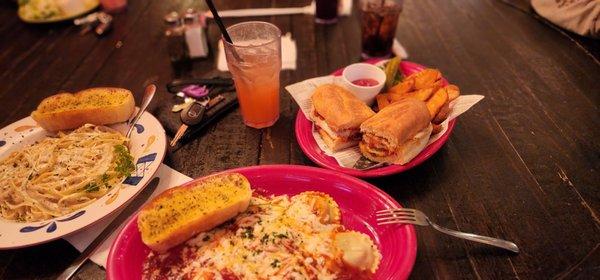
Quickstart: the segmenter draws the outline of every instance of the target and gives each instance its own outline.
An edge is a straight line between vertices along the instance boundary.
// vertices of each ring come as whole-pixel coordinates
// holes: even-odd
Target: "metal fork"
[[[132,118],[126,123],[130,126],[126,134],[126,137],[129,138],[134,128],[136,123],[138,122],[142,115],[146,110],[148,106],[152,100],[156,91],[156,86],[153,84],[149,84],[146,88],[144,94],[141,106],[137,113],[132,116]]]
[[[512,252],[519,253],[519,249],[515,243],[495,238],[468,233],[460,232],[442,227],[434,223],[422,212],[416,209],[400,208],[395,209],[389,209],[381,210],[376,212],[376,218],[378,225],[401,224],[411,224],[423,226],[431,226],[435,229],[443,233],[456,237],[468,240],[486,244],[512,251]]]

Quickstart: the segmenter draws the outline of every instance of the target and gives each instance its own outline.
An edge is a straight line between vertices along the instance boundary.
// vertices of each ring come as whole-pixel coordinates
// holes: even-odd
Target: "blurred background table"
[[[428,228],[418,228],[418,255],[412,275],[413,279],[505,279],[592,278],[600,276],[600,174],[600,64],[596,56],[599,42],[566,35],[531,14],[494,0],[432,1],[434,0],[406,1],[396,34],[410,55],[409,60],[440,69],[450,81],[459,85],[464,93],[484,94],[486,98],[472,110],[460,118],[452,136],[440,152],[420,166],[402,174],[369,181],[386,191],[405,206],[422,210],[440,224],[452,228],[507,239],[517,243],[523,252],[516,255],[443,235]],[[27,25],[18,20],[12,3],[3,0],[0,6],[0,105],[0,126],[5,126],[28,115],[43,98],[61,90],[72,91],[93,86],[117,86],[133,89],[139,102],[144,84],[153,82],[159,85],[158,96],[149,111],[161,118],[169,110],[161,107],[171,96],[165,92],[165,84],[175,77],[215,75],[214,57],[193,63],[192,71],[174,71],[168,59],[162,18],[167,12],[201,7],[203,1],[152,1],[130,0],[127,12],[116,16],[113,30],[104,38],[78,35],[79,29],[67,23],[47,25]],[[294,137],[293,124],[298,108],[282,90],[280,120],[270,129],[256,130],[244,126],[237,110],[208,128],[204,135],[176,151],[170,151],[164,163],[189,176],[196,177],[233,167],[275,163],[313,165],[301,152]],[[330,26],[315,25],[313,16],[303,15],[224,20],[226,24],[250,20],[270,21],[293,35],[298,47],[298,70],[281,72],[281,86],[327,73],[359,60],[360,34],[356,4],[353,14]],[[58,241],[19,250],[0,251],[0,279],[54,279],[79,253],[65,241]],[[215,1],[219,9],[303,6],[308,1]],[[89,261],[76,276],[82,279],[104,279],[104,270]],[[210,45],[214,51],[219,33],[215,24],[209,24]],[[582,47],[592,45],[591,52]]]

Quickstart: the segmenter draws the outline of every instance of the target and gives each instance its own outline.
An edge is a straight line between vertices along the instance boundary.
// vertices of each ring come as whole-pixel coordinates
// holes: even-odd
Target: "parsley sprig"
[[[133,158],[128,151],[128,150],[123,144],[119,144],[114,147],[116,162],[115,171],[121,176],[126,177],[130,177],[131,173],[135,168],[133,162]]]
[[[118,175],[120,177],[128,177],[132,174],[130,173],[136,169],[133,163],[133,158],[130,154],[127,148],[124,145],[120,144],[114,146],[115,160],[115,165],[114,170]],[[95,192],[99,191],[101,187],[108,189],[112,188],[109,183],[112,178],[109,174],[105,173],[101,175],[100,174],[99,178],[85,185],[82,190],[86,192]]]
[[[95,192],[99,191],[100,187],[96,182],[91,182],[87,184],[83,187],[83,190],[85,190],[85,192]]]

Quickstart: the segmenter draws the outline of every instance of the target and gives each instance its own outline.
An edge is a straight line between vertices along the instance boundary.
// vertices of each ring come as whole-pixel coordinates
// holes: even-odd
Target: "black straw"
[[[205,0],[205,1],[213,15],[213,17],[220,29],[223,36],[225,40],[231,44],[233,44],[232,40],[227,31],[215,7],[212,1],[213,0]]]

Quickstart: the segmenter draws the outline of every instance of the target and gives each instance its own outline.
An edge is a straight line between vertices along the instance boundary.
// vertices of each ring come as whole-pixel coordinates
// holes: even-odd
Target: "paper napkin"
[[[78,250],[81,252],[97,237],[120,212],[120,211],[105,218],[100,222],[82,231],[75,233],[64,238]],[[159,177],[160,181],[159,184],[151,197],[155,196],[169,188],[180,185],[191,180],[188,176],[184,175],[164,164],[161,164],[158,169],[154,177]],[[94,263],[106,268],[106,263],[110,247],[114,240],[125,224],[123,224],[118,228],[97,248],[95,252],[90,258]]]
[[[392,47],[392,53],[396,56],[401,57],[399,58],[405,59],[409,57],[408,53],[405,48],[401,45],[399,41],[395,38]]]
[[[297,52],[295,40],[292,40],[291,33],[287,33],[281,37],[282,66],[282,70],[295,70],[296,66]],[[218,53],[217,66],[218,70],[223,71],[228,71],[223,44],[221,39],[218,43]]]
[[[310,79],[290,85],[285,88],[290,94],[305,115],[306,116],[310,115],[311,102],[310,98],[315,88],[320,85],[328,83],[332,83],[342,85],[339,77],[329,75]],[[437,140],[447,131],[449,121],[457,117],[468,110],[485,97],[481,95],[462,95],[450,103],[450,113],[448,117],[442,124],[443,130],[436,134],[431,136],[427,145],[429,145]],[[321,150],[326,154],[335,158],[338,164],[343,167],[352,168],[361,156],[358,146],[351,147],[340,151],[335,152],[329,149],[313,126],[312,134]]]

